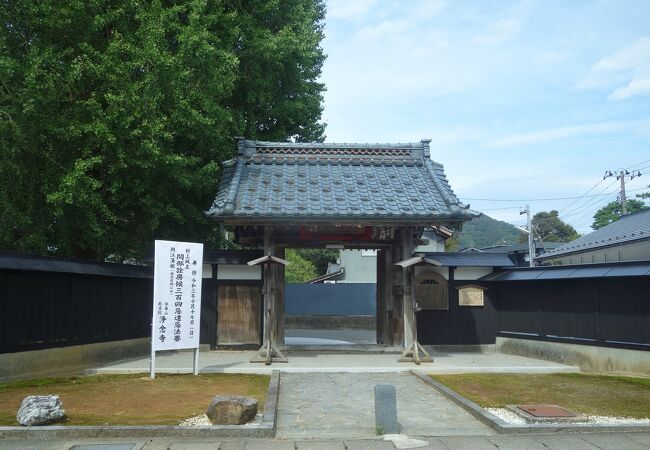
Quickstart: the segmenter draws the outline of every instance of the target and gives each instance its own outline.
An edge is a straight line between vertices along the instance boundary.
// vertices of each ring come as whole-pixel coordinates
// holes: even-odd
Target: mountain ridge
[[[482,215],[463,224],[462,231],[457,233],[456,237],[457,245],[456,250],[461,250],[468,247],[480,248],[498,245],[505,245],[517,243],[522,232],[512,225],[508,223],[494,219],[484,214],[480,214]]]

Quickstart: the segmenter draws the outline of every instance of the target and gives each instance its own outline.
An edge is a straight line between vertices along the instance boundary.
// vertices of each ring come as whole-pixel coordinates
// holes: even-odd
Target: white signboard
[[[459,289],[459,306],[484,306],[484,289],[477,287],[463,287]]]
[[[197,370],[198,349],[200,337],[201,287],[202,280],[203,244],[156,240],[155,245],[153,317],[152,324],[152,347],[151,376],[155,376],[155,351],[195,348],[195,374]]]

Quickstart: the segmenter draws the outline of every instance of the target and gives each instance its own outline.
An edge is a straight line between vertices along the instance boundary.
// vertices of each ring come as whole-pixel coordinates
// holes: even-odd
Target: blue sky
[[[328,56],[321,77],[326,86],[324,117],[328,142],[407,142],[431,138],[432,158],[444,165],[455,193],[474,208],[498,219],[519,225],[525,222],[518,209],[529,201],[532,212],[555,209],[582,233],[589,232],[594,210],[616,198],[617,184],[613,178],[600,182],[588,195],[604,193],[608,196],[568,200],[541,201],[536,199],[580,196],[602,180],[605,171],[631,167],[648,173],[628,182],[629,198],[650,184],[650,1],[598,0],[449,1],[329,0],[323,47]],[[517,200],[513,201],[464,200],[477,198]]]

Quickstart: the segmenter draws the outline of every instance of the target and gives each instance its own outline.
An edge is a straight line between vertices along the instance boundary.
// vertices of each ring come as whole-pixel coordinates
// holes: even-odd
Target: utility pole
[[[631,180],[637,177],[641,176],[641,172],[637,170],[631,173],[625,169],[620,169],[618,174],[615,179],[620,180],[621,190],[620,194],[620,198],[622,209],[622,215],[627,215],[627,203],[625,187],[625,177],[629,177]],[[610,169],[604,174],[603,180],[609,177],[615,176],[614,174]]]
[[[534,266],[534,259],[536,255],[533,240],[533,232],[530,211],[530,207],[528,203],[525,210],[520,212],[520,215],[525,213],[527,216],[528,243],[529,255],[529,266],[532,267]]]
[[[621,196],[622,210],[622,214],[625,215],[627,214],[627,204],[626,200],[625,183],[625,172],[621,169],[618,178],[620,179],[621,187]]]

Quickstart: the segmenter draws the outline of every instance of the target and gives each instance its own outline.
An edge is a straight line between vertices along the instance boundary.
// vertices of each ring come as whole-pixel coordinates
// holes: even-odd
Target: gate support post
[[[415,265],[402,269],[408,273],[408,278],[410,278],[410,294],[408,299],[405,298],[405,302],[408,302],[408,314],[405,307],[405,322],[409,322],[409,327],[411,332],[410,336],[410,342],[407,346],[397,362],[413,362],[418,365],[422,362],[433,362],[433,359],[419,342],[417,334],[417,325],[416,312],[420,309],[417,305],[416,298],[415,273]],[[422,356],[419,355],[421,351]]]
[[[251,359],[250,362],[262,362],[269,366],[272,362],[288,362],[288,358],[278,349],[274,343],[276,320],[275,312],[276,308],[277,287],[276,282],[278,278],[276,274],[278,269],[278,263],[286,264],[286,261],[274,256],[275,252],[275,229],[271,226],[265,226],[264,231],[264,251],[266,256],[248,263],[249,265],[258,264],[264,264],[264,285],[263,289],[264,309],[264,335],[262,347],[258,350],[258,354]]]
[[[402,286],[402,293],[401,297],[403,308],[404,334],[404,345],[405,349],[398,361],[401,362],[413,362],[418,365],[422,362],[433,362],[432,358],[418,341],[416,312],[418,309],[416,301],[415,270],[415,264],[404,265],[400,263],[396,263],[395,269],[400,271],[399,276]],[[400,231],[399,241],[397,243],[401,248],[401,259],[411,258],[415,249],[414,240],[414,233],[415,231],[413,227],[402,227]]]

